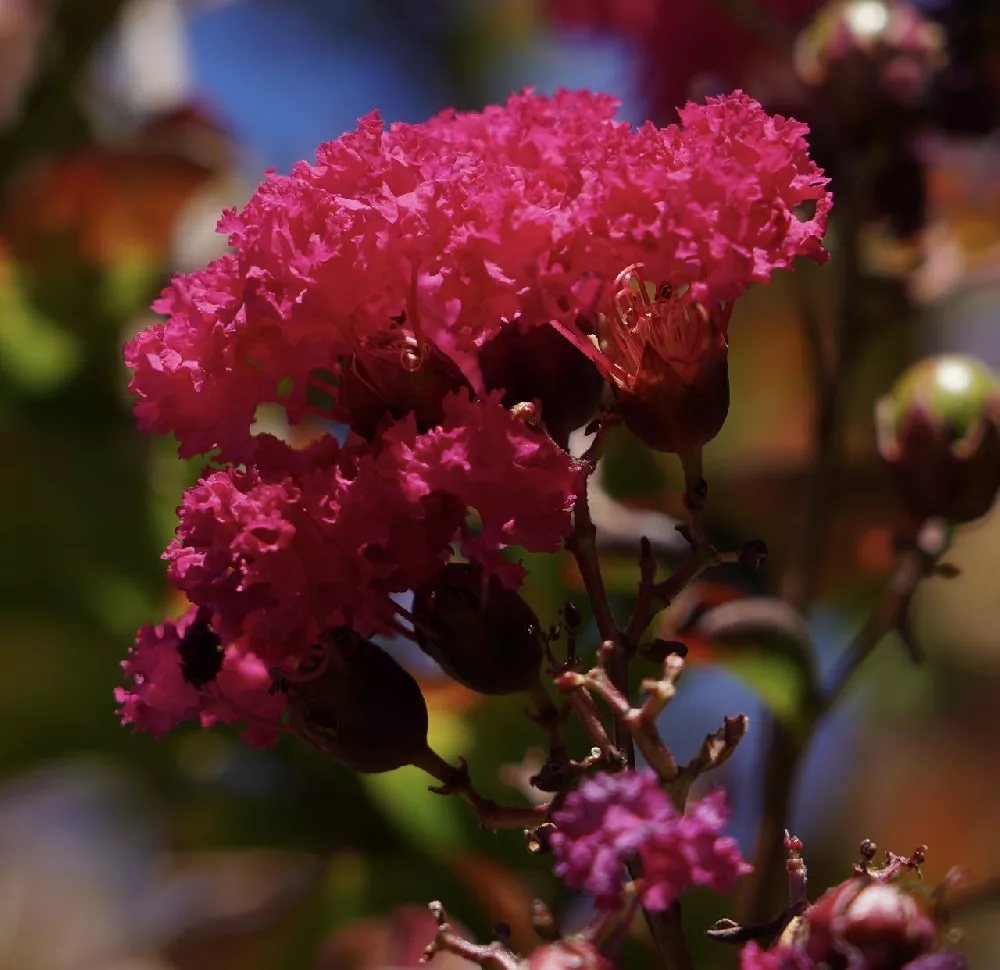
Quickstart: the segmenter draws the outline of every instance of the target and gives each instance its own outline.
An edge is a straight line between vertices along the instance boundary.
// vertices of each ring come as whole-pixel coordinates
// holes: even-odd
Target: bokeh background
[[[171,441],[144,439],[132,428],[120,345],[150,320],[147,308],[173,271],[197,268],[225,248],[213,226],[223,207],[244,203],[267,168],[286,169],[378,107],[387,121],[419,121],[448,106],[477,109],[520,88],[590,87],[619,95],[626,119],[672,121],[661,91],[703,94],[734,80],[783,98],[791,61],[769,50],[744,77],[722,78],[717,63],[693,75],[690,60],[722,43],[734,4],[676,0],[707,35],[707,47],[686,42],[684,16],[677,30],[586,29],[599,3],[492,0],[0,0],[0,910],[0,970],[366,970],[414,965],[432,930],[425,903],[438,898],[480,939],[498,922],[509,923],[514,948],[531,949],[530,901],[544,897],[567,926],[585,917],[587,906],[554,883],[546,857],[528,855],[518,834],[485,835],[457,802],[430,794],[416,769],[360,778],[289,737],[267,752],[245,748],[234,733],[181,728],[159,742],[119,727],[112,694],[137,625],[173,612],[158,555],[171,536],[178,497],[201,469],[178,460]],[[1000,368],[1000,15],[989,0],[924,1],[922,11],[945,28],[952,60],[907,145],[905,175],[871,189],[877,204],[857,217],[866,330],[843,378],[835,484],[816,541],[817,579],[808,618],[822,667],[828,665],[863,618],[890,567],[898,513],[875,456],[872,403],[913,358],[943,349],[972,352]],[[795,790],[794,830],[805,839],[814,889],[844,877],[863,837],[902,853],[927,842],[929,882],[959,864],[975,882],[1000,874],[1000,512],[961,531],[949,559],[963,568],[958,580],[928,582],[917,597],[916,629],[929,661],[914,668],[891,638],[882,645],[857,689],[817,736]],[[813,453],[816,405],[805,316],[823,341],[844,300],[835,259],[822,269],[806,266],[743,298],[732,324],[733,409],[725,430],[708,450],[712,534],[725,544],[763,536],[773,555],[759,575],[725,571],[710,578],[756,595],[775,594],[795,546]],[[700,644],[664,730],[682,758],[727,714],[749,713],[752,733],[720,779],[730,788],[735,832],[749,853],[760,814],[763,726],[786,711],[797,689],[794,652],[746,642]],[[468,756],[481,789],[501,801],[520,802],[541,733],[524,718],[522,700],[479,697],[417,665],[431,710],[432,741],[445,757]],[[610,582],[623,610],[636,580],[634,541],[644,531],[659,537],[666,558],[676,546],[666,514],[680,512],[677,468],[644,452],[623,433],[615,439],[600,479],[617,506],[605,514]],[[529,593],[543,620],[580,589],[570,561],[538,561]],[[1000,924],[988,908],[964,925],[973,967],[995,966]],[[693,933],[726,913],[725,903],[695,894],[685,911]],[[733,967],[735,954],[696,938],[698,967]],[[624,955],[629,967],[652,959],[640,924]],[[817,5],[784,3],[786,24],[799,26]],[[609,4],[623,22],[655,1]]]

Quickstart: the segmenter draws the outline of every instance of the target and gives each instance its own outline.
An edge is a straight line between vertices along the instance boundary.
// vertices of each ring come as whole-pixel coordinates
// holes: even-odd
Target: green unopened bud
[[[428,715],[425,701],[415,680],[389,655],[371,642],[346,632],[323,644],[324,655],[316,673],[289,677],[285,681],[291,726],[298,734],[336,760],[360,772],[377,773],[388,771],[413,763],[427,748]]]
[[[528,690],[537,683],[542,657],[539,621],[533,611],[517,592],[506,589],[495,575],[484,583],[481,568],[471,563],[450,563],[433,579],[416,590],[412,609],[418,643],[451,677],[475,691],[486,694],[505,694]]]
[[[972,357],[949,355],[923,360],[905,372],[888,395],[878,402],[876,413],[879,452],[888,466],[903,502],[917,519],[939,517],[953,523],[965,523],[980,517],[989,510],[1000,487],[1000,383],[990,369]]]

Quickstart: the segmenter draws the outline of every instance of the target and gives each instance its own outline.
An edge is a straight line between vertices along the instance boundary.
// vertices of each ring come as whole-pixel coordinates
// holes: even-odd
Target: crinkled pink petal
[[[446,399],[444,425],[418,437],[407,433],[403,424],[385,434],[386,454],[396,460],[405,489],[416,495],[440,492],[455,496],[478,514],[482,529],[476,534],[464,530],[461,542],[462,552],[516,587],[521,575],[503,568],[508,565],[499,552],[511,545],[538,552],[554,551],[571,531],[571,508],[583,485],[583,469],[544,434],[501,406],[499,391],[482,402],[473,401],[466,389]]]
[[[129,685],[114,691],[123,723],[151,733],[158,738],[184,721],[197,720],[206,726],[216,723],[244,723],[244,740],[257,746],[274,744],[285,702],[283,696],[271,692],[272,678],[260,660],[230,647],[225,650],[221,668],[215,680],[199,689],[186,682],[181,667],[180,640],[197,615],[197,607],[192,607],[179,621],[166,621],[160,626],[146,625],[140,629],[133,649],[122,665]]]
[[[214,472],[185,492],[176,537],[165,553],[170,581],[193,602],[211,611],[213,627],[224,642],[236,644],[279,667],[301,659],[324,631],[347,624],[363,635],[392,631],[396,606],[390,596],[416,587],[434,575],[452,555],[452,542],[460,532],[463,552],[516,589],[524,571],[503,558],[502,551],[511,544],[535,551],[554,550],[570,531],[570,510],[582,483],[582,468],[548,438],[503,408],[496,393],[480,404],[463,392],[445,402],[445,425],[418,435],[412,415],[386,431],[378,451],[357,438],[344,447],[327,437],[299,452],[265,435],[256,440],[253,462],[244,470],[227,469]],[[464,528],[470,508],[477,512],[483,528],[475,536]]]

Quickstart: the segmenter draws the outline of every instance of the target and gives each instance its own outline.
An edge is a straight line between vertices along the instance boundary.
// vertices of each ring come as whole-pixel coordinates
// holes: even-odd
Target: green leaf
[[[802,733],[808,726],[807,714],[810,704],[810,687],[802,665],[795,657],[784,655],[763,645],[749,642],[738,645],[732,654],[721,659],[721,666],[747,685],[761,700],[775,718],[783,723],[796,733]]]
[[[74,376],[82,362],[83,349],[80,341],[32,307],[8,268],[0,278],[0,360],[9,379],[29,393],[39,395],[50,393]]]

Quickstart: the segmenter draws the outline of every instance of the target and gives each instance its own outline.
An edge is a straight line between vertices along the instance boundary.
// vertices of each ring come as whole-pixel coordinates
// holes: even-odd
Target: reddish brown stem
[[[596,539],[596,529],[590,511],[588,494],[585,486],[576,502],[574,512],[574,533],[568,545],[573,553],[591,604],[599,634],[603,641],[613,644],[609,667],[613,682],[627,697],[628,691],[628,674],[630,657],[611,609],[597,554]],[[615,721],[615,743],[626,757],[630,766],[635,764],[634,745],[627,729],[619,719]]]
[[[429,908],[438,925],[435,937],[431,944],[427,946],[420,962],[427,963],[439,952],[444,951],[453,953],[484,968],[495,968],[495,970],[518,970],[520,962],[517,956],[504,944],[497,941],[487,944],[475,944],[461,937],[453,931],[444,908],[440,901],[430,903]]]
[[[485,829],[534,829],[546,821],[551,805],[547,803],[537,806],[502,806],[483,796],[472,786],[465,760],[461,760],[458,766],[451,765],[429,748],[412,763],[442,783],[440,787],[430,788],[434,793],[445,795],[456,795],[464,800],[472,808],[481,824]]]

